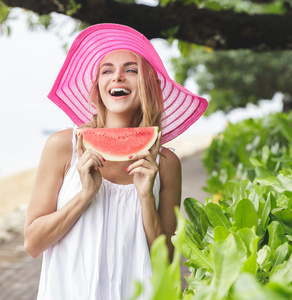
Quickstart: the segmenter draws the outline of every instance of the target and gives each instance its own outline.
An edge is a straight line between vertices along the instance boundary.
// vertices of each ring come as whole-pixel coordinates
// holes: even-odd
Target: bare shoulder
[[[43,151],[42,158],[44,160],[51,161],[52,165],[55,161],[60,167],[61,165],[64,171],[68,168],[68,167],[71,161],[72,153],[72,143],[73,129],[67,129],[55,133],[50,136],[47,141]]]
[[[161,152],[160,165],[160,176],[162,180],[163,181],[167,179],[168,178],[173,178],[177,177],[177,179],[181,180],[181,164],[179,159],[175,153],[169,149],[163,147]]]
[[[59,131],[53,134],[49,137],[47,142],[46,145],[47,146],[55,148],[58,150],[67,150],[71,148],[72,148],[72,143],[73,129],[64,129],[66,130]]]
[[[181,168],[181,164],[179,159],[175,153],[169,149],[164,147],[163,146],[161,153],[161,159],[163,163],[164,167],[169,168]]]

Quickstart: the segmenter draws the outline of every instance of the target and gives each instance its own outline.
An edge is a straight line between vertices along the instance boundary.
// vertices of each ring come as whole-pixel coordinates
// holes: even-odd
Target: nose
[[[123,82],[125,79],[122,73],[122,70],[118,69],[117,69],[114,74],[113,79],[113,81],[119,82]]]

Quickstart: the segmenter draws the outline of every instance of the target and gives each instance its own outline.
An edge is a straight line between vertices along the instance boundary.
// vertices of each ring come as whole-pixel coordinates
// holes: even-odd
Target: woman
[[[44,252],[38,299],[115,299],[127,299],[131,294],[131,288],[134,280],[140,281],[145,287],[141,300],[146,295],[148,282],[151,272],[149,250],[155,238],[162,234],[166,234],[169,253],[172,258],[173,247],[170,240],[176,226],[174,207],[180,205],[181,191],[181,169],[179,160],[173,152],[160,146],[160,142],[164,143],[180,134],[199,118],[206,108],[206,100],[191,93],[171,80],[168,76],[159,57],[149,41],[142,35],[131,28],[115,24],[99,24],[86,29],[76,39],[71,48],[50,94],[49,98],[64,110],[77,125],[85,127],[119,127],[158,126],[163,129],[153,149],[131,156],[127,162],[108,162],[97,152],[84,149],[82,145],[82,135],[76,136],[74,128],[58,132],[51,136],[45,146],[39,166],[25,224],[25,248],[34,258]]]

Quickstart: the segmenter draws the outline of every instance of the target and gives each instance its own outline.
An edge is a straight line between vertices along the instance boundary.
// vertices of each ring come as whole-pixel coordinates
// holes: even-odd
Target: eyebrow
[[[137,62],[127,62],[122,65],[125,66],[125,67],[131,65],[138,65]],[[109,62],[110,63],[105,63],[101,65],[101,68],[105,66],[113,66],[113,64]]]

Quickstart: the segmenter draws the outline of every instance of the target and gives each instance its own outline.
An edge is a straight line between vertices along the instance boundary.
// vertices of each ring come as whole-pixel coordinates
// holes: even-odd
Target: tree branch
[[[77,2],[82,4],[82,6],[73,17],[89,24],[93,24],[107,22],[124,24],[132,27],[143,33],[148,39],[157,38],[166,38],[170,35],[166,33],[172,32],[172,37],[189,42],[208,46],[215,49],[232,49],[247,48],[260,51],[292,49],[292,16],[290,12],[284,15],[252,15],[223,10],[221,11],[215,11],[204,9],[199,9],[194,5],[185,5],[175,2],[165,7],[156,6],[152,7],[144,5],[119,3],[112,0],[86,0]],[[53,12],[65,13],[69,0],[3,0],[5,4],[12,7],[21,7],[35,12],[39,14],[47,14]]]

